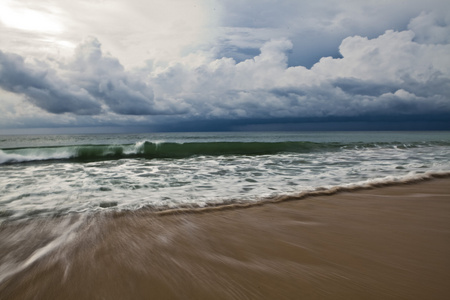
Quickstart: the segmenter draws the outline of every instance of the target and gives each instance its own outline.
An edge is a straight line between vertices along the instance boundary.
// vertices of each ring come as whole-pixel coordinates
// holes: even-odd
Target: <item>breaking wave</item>
[[[429,142],[425,143],[421,142],[407,144],[399,143],[351,143],[347,144],[341,143],[289,142],[199,142],[183,143],[163,142],[159,143],[147,141],[142,141],[134,144],[122,145],[87,145],[44,147],[18,148],[4,149],[0,151],[0,164],[50,160],[64,160],[85,161],[108,160],[127,158],[144,158],[148,159],[161,158],[167,158],[180,159],[195,156],[250,155],[248,156],[277,154],[278,153],[308,153],[328,151],[338,151],[346,149],[381,148],[392,148],[401,149],[418,147],[423,146],[448,146],[450,143],[444,142]]]

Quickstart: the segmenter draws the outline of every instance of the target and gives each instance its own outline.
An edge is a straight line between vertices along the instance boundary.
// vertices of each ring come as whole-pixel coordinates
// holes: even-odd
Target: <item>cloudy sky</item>
[[[251,130],[450,129],[450,0],[321,0],[315,1],[293,0],[151,0],[1,0],[0,5],[0,133],[21,131],[28,132],[34,127],[71,132],[120,131]]]

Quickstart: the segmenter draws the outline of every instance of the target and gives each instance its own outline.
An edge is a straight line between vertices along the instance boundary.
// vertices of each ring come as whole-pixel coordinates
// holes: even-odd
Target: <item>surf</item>
[[[215,142],[162,142],[140,141],[133,144],[119,144],[58,146],[32,147],[0,149],[0,164],[8,164],[37,161],[60,160],[83,161],[110,160],[126,158],[165,159],[181,159],[196,156],[215,156],[238,155],[250,156],[267,155],[282,153],[299,153],[332,152],[348,149],[358,149],[389,148],[402,149],[426,146],[448,146],[450,143],[438,142],[431,142],[425,143],[419,142],[406,144],[393,142],[387,143],[351,143],[329,142],[325,143],[302,141],[270,142],[229,142],[225,141]]]

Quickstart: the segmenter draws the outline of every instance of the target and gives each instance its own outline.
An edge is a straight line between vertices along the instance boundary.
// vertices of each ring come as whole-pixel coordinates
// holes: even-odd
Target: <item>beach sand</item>
[[[112,215],[100,214],[84,219],[77,217],[35,221],[20,225],[5,225],[0,228],[0,256],[23,261],[19,271],[5,277],[0,286],[0,299],[435,299],[450,299],[450,179],[445,178],[416,183],[334,194],[248,208],[200,213],[161,215],[145,211]],[[62,235],[55,230],[64,224],[65,228],[73,225],[74,230]]]

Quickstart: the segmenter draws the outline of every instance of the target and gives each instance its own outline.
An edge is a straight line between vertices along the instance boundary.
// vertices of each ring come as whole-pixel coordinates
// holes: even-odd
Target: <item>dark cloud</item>
[[[97,39],[93,38],[89,38],[79,45],[75,52],[75,57],[72,63],[67,67],[71,74],[70,78],[76,82],[93,96],[103,101],[114,113],[129,115],[146,115],[164,113],[164,110],[160,110],[155,106],[153,91],[145,82],[138,79],[126,72],[118,60],[110,56],[104,56],[101,49],[101,45]]]
[[[332,116],[328,117],[276,118],[256,118],[234,119],[201,119],[181,120],[177,122],[162,122],[140,130],[147,131],[150,129],[156,131],[176,132],[185,131],[193,132],[212,131],[356,131],[363,130],[367,131],[374,130],[407,130],[411,131],[418,130],[450,130],[450,114],[429,114],[407,115],[395,113],[391,115],[379,114],[365,115],[349,117],[338,117]]]
[[[450,116],[450,44],[446,37],[450,24],[444,14],[418,12],[409,23],[404,21],[404,30],[387,30],[373,36],[349,35],[342,38],[333,56],[324,56],[325,52],[314,52],[317,42],[310,44],[310,51],[322,57],[310,67],[290,65],[290,57],[297,46],[297,38],[283,37],[264,40],[290,21],[270,17],[267,22],[276,29],[259,28],[260,21],[249,24],[238,16],[228,22],[230,26],[251,26],[235,30],[233,36],[217,49],[195,52],[166,64],[155,63],[140,69],[125,69],[117,58],[103,52],[100,42],[95,38],[87,38],[76,49],[73,57],[67,61],[31,61],[17,55],[0,52],[0,87],[10,92],[25,95],[29,102],[53,114],[74,113],[76,122],[92,125],[100,122],[109,126],[131,124],[138,126],[149,124],[162,130],[201,130],[201,126],[214,130],[224,130],[236,128],[326,128],[317,124],[322,120],[326,124],[346,123],[341,128],[346,130],[355,124],[355,129],[366,120],[369,128],[384,128],[381,123],[393,124],[390,128],[400,128],[396,120],[409,124],[417,120],[422,125],[428,122],[448,128],[448,124],[442,116]],[[329,13],[333,22],[321,21],[312,18],[308,28],[353,28],[362,19],[347,20],[349,7],[331,7]],[[275,16],[291,5],[298,7],[294,1],[282,1],[280,11],[275,10]],[[328,35],[336,38],[341,35],[323,32],[315,37],[319,39]],[[386,10],[386,6],[382,6],[375,16]],[[438,116],[438,121],[432,123],[432,116]],[[265,10],[255,14],[259,19]],[[254,5],[269,5],[266,1]],[[78,117],[83,114],[97,117]],[[307,34],[314,37],[314,30]],[[371,1],[369,7],[377,7]],[[242,11],[253,10],[244,7]],[[232,1],[227,4],[239,5]]]
[[[421,44],[414,41],[414,32],[410,31],[397,32],[391,30],[373,39],[357,36],[347,38],[340,44],[341,58],[336,59],[331,57],[323,58],[310,69],[299,66],[290,68],[287,63],[287,54],[293,46],[289,40],[283,39],[272,40],[262,46],[259,55],[241,62],[224,58],[191,65],[187,63],[173,65],[155,77],[153,84],[157,90],[163,90],[167,98],[178,99],[190,108],[189,115],[193,117],[202,116],[207,119],[219,119],[228,118],[233,120],[255,118],[304,117],[355,117],[359,116],[404,114],[413,115],[450,112],[450,68],[444,51],[450,51],[450,45]],[[168,83],[176,83],[174,89]]]
[[[333,85],[343,91],[347,94],[352,95],[368,96],[377,97],[382,95],[386,93],[393,93],[400,88],[394,84],[380,84],[382,83],[364,81],[356,78],[339,78],[333,81]]]
[[[262,44],[273,38],[284,37],[290,39],[293,43],[292,51],[289,56],[289,66],[301,65],[309,68],[323,57],[330,56],[335,58],[339,57],[338,47],[343,39],[349,36],[357,35],[375,38],[388,29],[399,31],[406,30],[411,19],[417,16],[423,11],[427,12],[433,9],[439,12],[444,12],[450,9],[449,2],[444,0],[431,0],[427,2],[419,0],[411,0],[406,3],[401,1],[387,1],[383,2],[372,0],[364,1],[364,5],[360,5],[359,1],[337,1],[333,0],[311,1],[297,1],[285,0],[273,2],[269,1],[250,1],[229,0],[220,2],[224,13],[221,22],[222,26],[234,28],[233,35],[227,34],[227,39],[221,40],[223,48],[230,48],[230,45],[242,45],[242,39],[253,40]],[[441,17],[432,31],[434,35],[438,35],[442,38],[448,38],[449,34],[441,28],[445,18]],[[417,27],[430,24],[430,20],[417,20]],[[430,32],[424,32],[428,37]],[[231,54],[230,57],[237,57]],[[236,35],[236,31],[241,33]]]
[[[126,72],[118,60],[102,53],[101,45],[97,39],[89,38],[79,45],[72,61],[66,64],[61,64],[57,67],[47,65],[42,62],[29,63],[25,62],[24,58],[18,55],[0,52],[0,87],[8,91],[24,94],[30,102],[47,111],[55,114],[66,113],[71,113],[79,115],[94,115],[102,113],[102,109],[109,109],[114,113],[126,115],[147,115],[180,113],[171,103],[155,103],[152,88],[144,81],[138,78],[133,74]]]
[[[61,113],[70,112],[83,115],[96,114],[100,113],[100,106],[95,99],[84,90],[79,87],[68,84],[58,79],[52,71],[25,62],[21,56],[13,54],[0,52],[0,86],[2,89],[16,93],[24,94],[30,102],[43,109],[49,112],[58,114]]]

